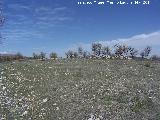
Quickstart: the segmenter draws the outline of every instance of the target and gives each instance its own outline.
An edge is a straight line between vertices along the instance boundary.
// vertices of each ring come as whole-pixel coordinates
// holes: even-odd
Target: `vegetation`
[[[139,54],[135,48],[125,45],[116,44],[112,50],[109,46],[105,46],[99,43],[92,43],[91,52],[89,52],[80,47],[75,51],[70,50],[65,53],[67,59],[61,59],[55,60],[58,58],[58,54],[54,52],[49,54],[50,59],[55,59],[44,61],[48,58],[46,52],[34,53],[32,57],[26,57],[19,52],[15,54],[0,54],[0,65],[0,120],[74,120],[142,120],[160,120],[160,94],[159,90],[160,86],[159,82],[160,74],[160,61],[159,63],[160,57],[156,55],[152,55],[151,60],[148,59],[152,49],[148,46]],[[128,58],[137,59],[138,53],[143,61],[127,60]],[[3,25],[4,19],[2,16],[0,10],[0,26]],[[2,38],[0,35],[0,42]]]
[[[147,46],[140,54],[142,58],[147,57],[148,57],[151,52],[151,47],[149,46]]]
[[[151,48],[152,47],[148,46],[139,54],[138,54],[138,50],[130,46],[117,44],[115,45],[114,46],[114,50],[113,52],[109,46],[105,46],[99,43],[92,43],[91,50],[92,52],[90,53],[86,51],[84,51],[82,47],[78,47],[78,51],[74,51],[70,50],[65,54],[66,56],[66,58],[72,58],[70,59],[75,58],[114,58],[129,59],[129,58],[133,59],[138,57],[139,56],[137,55],[141,56],[142,59],[147,58],[148,58],[151,52]]]
[[[67,59],[80,58],[88,58],[86,59],[93,58],[101,58],[122,59],[134,59],[139,58],[138,55],[141,56],[141,59],[148,59],[150,55],[151,51],[152,50],[150,46],[147,46],[144,50],[140,52],[140,55],[136,49],[130,46],[117,44],[115,45],[113,51],[109,46],[105,46],[99,43],[93,43],[91,47],[91,52],[85,51],[82,47],[78,47],[77,51],[68,50],[65,54]],[[46,53],[42,52],[38,53],[33,53],[32,57],[23,57],[23,55],[21,53],[13,54],[0,55],[0,62],[7,61],[17,60],[24,59],[34,59],[45,60],[47,58]],[[49,54],[49,58],[52,59],[56,59],[58,58],[58,54],[54,52],[53,52]],[[150,57],[150,59],[155,60],[160,60],[159,57],[160,56],[154,55]]]
[[[33,53],[33,59],[40,59],[40,58],[39,54]]]
[[[149,61],[145,61],[144,66],[147,67],[151,67],[151,62]]]
[[[113,47],[115,47],[115,54],[117,57],[121,57],[122,55],[123,58],[127,57],[129,49],[128,46],[124,45],[121,45],[117,44]]]
[[[40,52],[40,56],[39,54],[41,60],[44,60],[46,57],[46,53],[42,52]]]
[[[130,53],[132,59],[133,59],[137,56],[135,55],[138,55],[138,50],[134,49],[136,48],[131,47],[127,48],[129,49],[129,53]]]
[[[94,118],[98,120],[142,120],[140,119],[149,120],[160,120],[160,94],[159,90],[160,86],[159,82],[160,74],[160,61],[150,61],[151,67],[144,66],[146,60],[142,61],[138,60],[123,60],[117,59],[113,60],[107,59],[64,59],[62,60],[52,60],[42,61],[38,60],[28,61],[23,61],[19,62],[17,61],[0,64],[0,119],[9,120],[21,119],[26,120],[33,120],[31,119],[40,120],[90,120],[90,118]]]
[[[50,54],[50,58],[53,59],[57,59],[58,57],[57,53],[53,52],[51,53]]]
[[[5,62],[7,61],[20,60],[27,58],[25,57],[20,53],[19,52],[15,54],[0,54],[0,62]]]

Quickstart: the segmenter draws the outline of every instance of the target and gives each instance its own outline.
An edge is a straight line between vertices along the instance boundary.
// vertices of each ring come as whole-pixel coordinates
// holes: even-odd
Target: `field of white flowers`
[[[159,120],[160,118],[160,62],[151,61],[151,66],[146,67],[144,61],[126,60],[58,60],[54,61],[27,61],[4,63],[0,63],[0,120],[34,120],[32,119],[41,120]]]

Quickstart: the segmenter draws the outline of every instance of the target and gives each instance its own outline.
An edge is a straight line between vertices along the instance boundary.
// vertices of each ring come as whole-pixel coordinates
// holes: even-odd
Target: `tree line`
[[[65,53],[65,57],[68,59],[79,58],[91,59],[95,58],[115,59],[137,59],[135,58],[145,59],[149,58],[153,60],[160,60],[160,57],[156,55],[151,55],[153,56],[149,57],[151,53],[152,49],[150,46],[146,46],[143,50],[139,52],[138,50],[133,47],[125,45],[117,44],[115,44],[112,48],[108,46],[105,46],[99,43],[92,43],[91,48],[91,52],[85,50],[81,47],[78,47],[77,50],[73,51],[74,50],[69,50]],[[0,54],[0,62],[6,61],[19,60],[31,59],[44,60],[48,59],[47,54],[44,52],[37,53],[33,53],[31,57],[27,57],[23,55],[19,52],[16,54]],[[49,58],[54,60],[59,58],[58,54],[56,52],[52,52],[49,54]]]
[[[141,56],[142,59],[148,58],[151,53],[152,48],[149,46],[145,46],[147,47],[143,49],[143,50],[139,52],[138,50],[133,47],[125,45],[117,44],[114,45],[113,48],[109,47],[110,46],[105,46],[99,43],[92,43],[91,50],[91,52],[85,51],[82,47],[78,47],[77,51],[74,51],[70,50],[67,52],[65,54],[67,58],[72,58],[70,59],[75,58],[114,58],[129,59],[133,59],[138,57],[138,55]],[[156,55],[154,55],[150,58],[160,58]]]
[[[35,59],[39,60],[43,60],[47,59],[46,54],[45,52],[36,53],[32,53],[34,54],[30,57],[27,57],[23,55],[19,52],[15,54],[0,54],[0,62],[11,61],[16,60],[23,61],[21,60],[26,60],[30,59],[31,60]],[[58,57],[57,53],[53,52],[51,54],[50,52],[49,58],[52,59],[57,59]]]

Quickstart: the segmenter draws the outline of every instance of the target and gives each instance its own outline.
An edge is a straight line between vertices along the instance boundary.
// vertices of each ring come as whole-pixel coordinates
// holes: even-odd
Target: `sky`
[[[141,50],[148,45],[152,46],[153,54],[160,54],[160,0],[150,0],[150,5],[141,5],[143,4],[135,5],[116,5],[118,4],[111,5],[107,4],[103,5],[94,4],[90,5],[79,5],[76,3],[82,1],[86,2],[89,1],[93,2],[93,0],[2,0],[3,16],[5,17],[5,21],[4,25],[0,29],[0,31],[3,37],[2,44],[0,44],[0,53],[15,53],[20,52],[27,56],[31,56],[33,52],[38,53],[42,51],[48,53],[53,52],[57,52],[60,56],[64,56],[65,52],[70,49],[75,49],[79,46],[85,47],[83,49],[90,50],[92,42],[99,42],[105,45],[110,45],[111,47],[117,42],[121,43],[125,43],[133,46]],[[125,0],[123,1],[130,2],[135,0]],[[117,2],[120,0],[109,0],[112,1]],[[138,1],[143,2],[143,0]]]

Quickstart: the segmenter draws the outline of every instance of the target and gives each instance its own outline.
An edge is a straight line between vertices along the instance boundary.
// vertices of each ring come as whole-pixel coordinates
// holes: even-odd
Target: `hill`
[[[1,63],[0,66],[0,119],[23,119],[30,120],[34,119],[41,120],[41,119],[48,120],[119,120],[152,120],[156,120],[160,119],[160,62],[156,61],[127,60],[95,60],[79,59],[69,60],[36,61],[26,61],[7,63]]]

